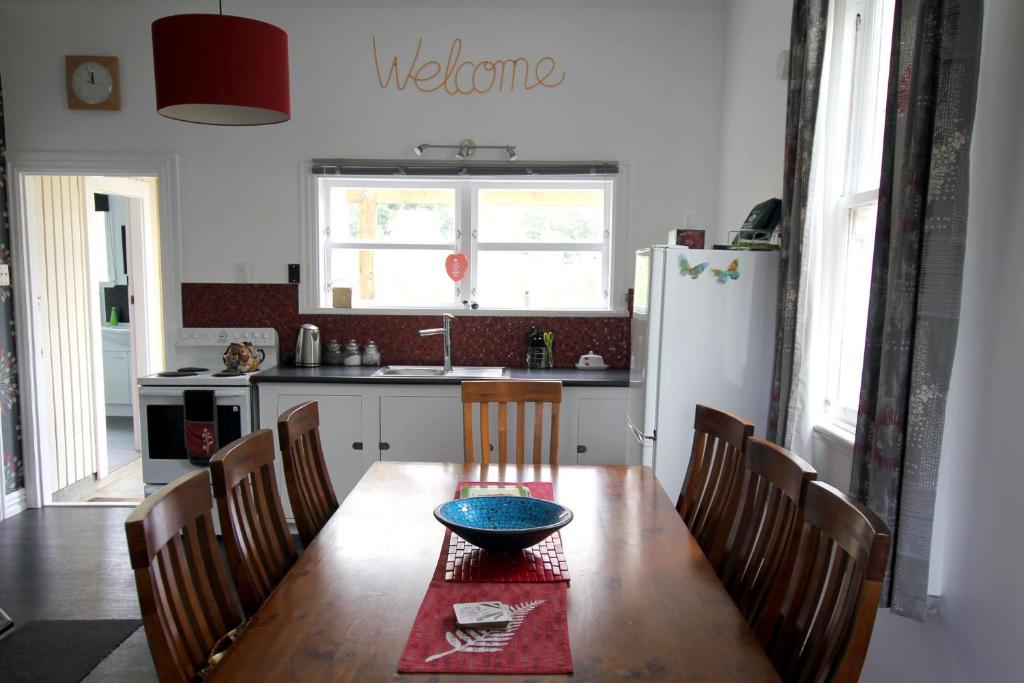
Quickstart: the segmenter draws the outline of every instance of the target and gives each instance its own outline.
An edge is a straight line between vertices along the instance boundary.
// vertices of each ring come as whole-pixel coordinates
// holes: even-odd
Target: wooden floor
[[[132,507],[92,507],[52,508],[25,511],[0,523],[0,605],[14,620],[16,628],[27,621],[45,619],[113,619],[140,618],[134,580],[129,562],[123,524]],[[156,680],[141,629],[129,639],[86,680],[115,680]]]

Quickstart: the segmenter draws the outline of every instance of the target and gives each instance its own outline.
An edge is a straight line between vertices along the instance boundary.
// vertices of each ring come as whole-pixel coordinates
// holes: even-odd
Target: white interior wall
[[[728,13],[724,87],[723,92],[719,218],[715,241],[725,241],[728,231],[738,229],[754,205],[772,197],[781,197],[782,187],[787,81],[777,77],[776,66],[780,51],[788,49],[793,0],[732,0]]]
[[[91,0],[76,2],[0,2],[0,68],[3,74],[8,146],[13,152],[38,150],[172,152],[180,155],[183,280],[188,281],[233,281],[233,263],[247,262],[255,282],[285,282],[287,263],[300,261],[300,167],[303,161],[322,156],[412,158],[412,147],[420,142],[453,143],[469,136],[481,144],[515,144],[522,159],[613,159],[629,166],[627,250],[660,241],[688,208],[713,224],[717,221],[718,169],[726,3],[709,1],[649,2],[563,0],[513,6],[496,2],[337,2],[233,2],[230,11],[275,23],[289,32],[293,120],[276,126],[237,129],[191,125],[164,119],[155,113],[150,34],[151,21],[172,12],[211,11],[209,2],[142,3]],[[380,89],[370,46],[375,34],[383,62],[396,52],[404,65],[422,36],[424,57],[445,61],[452,39],[461,37],[466,60],[553,56],[567,77],[560,88],[465,96]],[[63,57],[67,54],[108,54],[120,57],[123,108],[119,113],[70,111],[65,104]]]
[[[1020,74],[1024,72],[1024,50],[1017,36],[1024,27],[1024,5],[1015,0],[988,0],[985,4],[984,33],[978,107],[972,151],[970,215],[960,331],[947,412],[932,565],[941,573],[943,602],[939,616],[922,625],[880,612],[863,677],[864,681],[1019,681],[1024,659],[1020,644],[1024,631],[1024,593],[1020,588],[1024,559],[1020,549],[1024,534],[1024,509],[1020,504],[1020,482],[1024,480],[1024,454],[1019,437],[1024,369],[1020,361],[1020,340],[1024,334],[1024,277],[1017,263],[1024,250],[1024,200],[1019,191],[1024,179],[1024,114],[1019,87]]]

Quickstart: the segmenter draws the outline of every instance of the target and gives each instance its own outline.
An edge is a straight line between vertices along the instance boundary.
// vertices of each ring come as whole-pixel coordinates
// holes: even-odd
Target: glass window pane
[[[839,375],[837,398],[840,405],[855,411],[859,403],[860,386],[869,299],[877,203],[850,209],[849,237],[847,248],[840,342]]]
[[[605,202],[603,189],[533,189],[495,188],[479,190],[478,195],[478,241],[483,242],[603,243],[605,219],[604,212]]]
[[[331,287],[352,287],[352,304],[353,308],[370,307],[421,307],[426,306],[449,307],[457,303],[456,285],[448,276],[445,269],[445,259],[452,251],[436,249],[407,250],[403,249],[357,249],[335,248],[332,252],[330,267]]]
[[[863,105],[864,109],[860,114],[863,120],[860,156],[854,187],[855,193],[878,189],[880,181],[883,139],[889,75],[890,50],[893,27],[894,2],[889,0],[884,2],[879,2],[876,8],[875,30],[865,51],[865,68],[872,70],[865,74],[863,85],[866,89]]]
[[[328,217],[332,242],[348,242],[360,240],[411,243],[455,243],[455,190],[448,188],[397,187],[383,188],[331,186],[328,198]]]
[[[518,251],[480,251],[477,256],[477,302],[484,308],[522,308],[547,309],[601,308],[606,306],[602,278],[602,252],[560,251],[556,252]]]

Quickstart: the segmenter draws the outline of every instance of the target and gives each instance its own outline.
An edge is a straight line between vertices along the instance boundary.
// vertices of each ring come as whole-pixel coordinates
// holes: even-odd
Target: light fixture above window
[[[217,14],[180,14],[157,19],[152,25],[152,34],[157,107],[158,113],[168,118],[195,123],[236,126],[273,124],[289,120],[291,115],[289,82],[288,37],[285,31],[271,24],[239,16],[226,16],[221,12]]]
[[[456,145],[446,145],[422,143],[413,148],[413,151],[416,156],[422,156],[424,152],[430,149],[452,149],[456,150],[456,158],[461,159],[467,159],[473,155],[477,150],[484,149],[492,149],[503,150],[507,155],[507,161],[513,162],[519,159],[515,146],[511,145],[477,145],[472,139],[466,138]]]

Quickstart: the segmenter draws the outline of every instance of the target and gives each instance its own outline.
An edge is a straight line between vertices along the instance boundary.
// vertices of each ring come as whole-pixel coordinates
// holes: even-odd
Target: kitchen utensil
[[[513,496],[484,496],[449,501],[438,506],[433,512],[436,519],[466,541],[491,552],[509,554],[537,544],[572,521],[574,515],[568,508],[548,500]]]
[[[296,340],[295,365],[301,367],[315,367],[321,365],[321,350],[320,331],[318,326],[306,323],[300,326]]]
[[[543,369],[549,367],[549,353],[544,340],[544,333],[532,329],[526,336],[527,344],[527,368],[534,369]]]
[[[543,340],[548,353],[548,366],[546,367],[552,368],[554,359],[553,348],[553,344],[554,336],[553,332],[543,332]]]
[[[255,349],[249,341],[230,343],[222,357],[226,368],[230,372],[237,372],[246,373],[258,370],[266,355],[264,349]]]
[[[595,354],[592,350],[587,354],[583,354],[579,359],[575,367],[578,369],[605,369],[608,367],[605,363],[602,356],[598,354]]]

